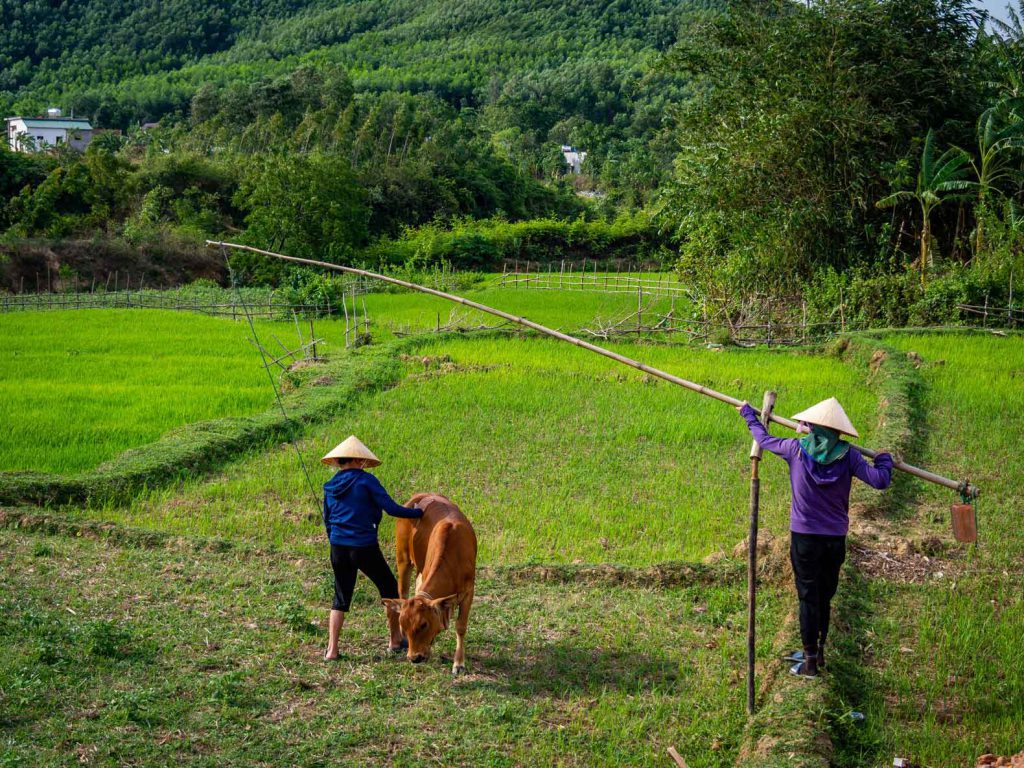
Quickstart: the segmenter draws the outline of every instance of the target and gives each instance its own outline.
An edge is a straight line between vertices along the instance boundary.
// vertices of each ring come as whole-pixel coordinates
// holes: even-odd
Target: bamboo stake
[[[743,401],[653,367],[527,319],[451,294],[395,278],[364,270],[321,261],[289,256],[239,244],[206,240],[208,246],[235,248],[295,263],[359,275],[434,296],[500,317],[510,322],[530,328],[538,332],[567,342],[666,381],[735,407],[741,406]],[[959,482],[900,461],[893,464],[895,468],[926,481],[977,497],[980,493],[977,487],[964,481]],[[792,420],[772,413],[768,420],[793,430],[797,430],[798,424]],[[860,453],[869,458],[875,458],[879,453],[861,446],[853,445]]]
[[[345,319],[345,344],[346,350],[349,346],[349,317],[347,305],[347,298],[343,289],[342,294],[343,307]]]
[[[757,558],[757,549],[759,517],[759,464],[762,454],[761,446],[754,440],[751,447],[750,518],[748,540],[748,614],[747,637],[747,715],[753,715],[755,706],[755,666],[756,620]],[[766,391],[763,399],[760,419],[763,425],[768,429],[777,394],[773,391]]]

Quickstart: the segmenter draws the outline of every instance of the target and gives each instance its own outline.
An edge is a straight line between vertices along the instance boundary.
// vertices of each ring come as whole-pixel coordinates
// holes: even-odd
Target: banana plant
[[[915,190],[898,191],[878,201],[877,206],[881,208],[891,207],[905,201],[916,201],[920,207],[922,219],[920,242],[920,264],[921,286],[925,288],[927,266],[931,259],[931,223],[930,218],[932,210],[946,200],[964,199],[974,183],[965,178],[971,170],[970,156],[960,148],[952,147],[936,159],[934,144],[934,131],[930,129],[925,139]]]
[[[978,120],[976,131],[978,160],[970,160],[977,178],[979,210],[986,205],[990,192],[997,189],[999,183],[1016,174],[1019,168],[1012,163],[1015,151],[1024,148],[1024,96],[1003,100],[983,112]],[[981,253],[983,246],[983,217],[978,215],[975,233],[975,253]]]

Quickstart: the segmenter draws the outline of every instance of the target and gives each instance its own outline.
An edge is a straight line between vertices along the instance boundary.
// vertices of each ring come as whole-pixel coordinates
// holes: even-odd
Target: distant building
[[[24,152],[42,151],[48,148],[66,145],[78,150],[84,150],[92,140],[93,128],[88,120],[63,117],[60,109],[50,108],[45,117],[11,117],[6,119],[6,131],[9,148],[13,151]]]
[[[580,174],[582,164],[585,160],[587,155],[587,151],[581,151],[570,145],[562,145],[561,148],[562,153],[569,170],[574,174]]]

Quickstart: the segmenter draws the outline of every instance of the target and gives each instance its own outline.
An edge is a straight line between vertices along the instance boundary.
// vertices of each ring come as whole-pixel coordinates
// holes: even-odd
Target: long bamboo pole
[[[526,327],[585,349],[653,376],[735,407],[742,406],[743,401],[682,378],[524,318],[451,294],[366,270],[315,260],[289,256],[246,245],[217,241],[207,240],[206,244],[211,247],[232,248],[251,252],[282,260],[371,278],[454,302]],[[899,461],[894,463],[895,468],[923,480],[955,490],[973,498],[981,493],[977,487],[964,481],[959,482]],[[796,422],[772,413],[769,420],[794,430],[799,426]],[[860,446],[854,445],[860,453],[870,458],[876,457],[878,452]]]

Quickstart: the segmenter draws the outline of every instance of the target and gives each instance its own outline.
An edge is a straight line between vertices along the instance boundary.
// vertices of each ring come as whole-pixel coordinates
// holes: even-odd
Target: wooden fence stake
[[[640,336],[642,327],[642,303],[643,295],[642,288],[638,288],[638,298],[637,321],[637,339]]]
[[[751,447],[750,516],[748,540],[748,615],[747,638],[747,715],[753,715],[755,707],[756,617],[757,559],[759,500],[759,462],[763,453],[755,439]],[[760,419],[763,425],[768,429],[777,394],[773,391],[766,391],[763,400]]]
[[[347,298],[344,291],[342,293],[342,298],[345,321],[345,344],[346,350],[349,346],[349,315],[347,305]]]

